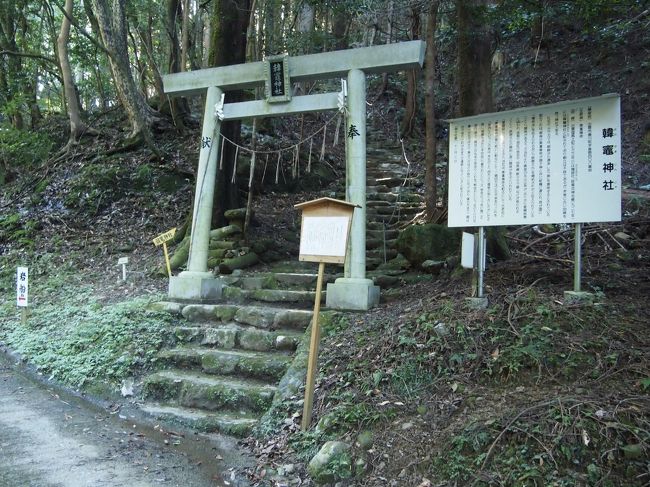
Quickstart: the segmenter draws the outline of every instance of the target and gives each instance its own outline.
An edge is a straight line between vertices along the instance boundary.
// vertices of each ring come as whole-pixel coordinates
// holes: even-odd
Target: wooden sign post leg
[[[27,308],[25,307],[23,307],[21,311],[21,324],[24,325],[27,323]]]
[[[169,257],[167,248],[166,243],[163,243],[163,248],[166,264],[167,269],[168,273],[168,277],[171,278],[172,276],[171,270]]]
[[[314,310],[311,334],[307,376],[303,414],[301,427],[302,431],[306,431],[310,426],[312,414],[315,382],[317,371],[317,367],[320,336],[320,332],[319,317],[324,269],[325,263],[320,261],[319,266],[316,291]]]

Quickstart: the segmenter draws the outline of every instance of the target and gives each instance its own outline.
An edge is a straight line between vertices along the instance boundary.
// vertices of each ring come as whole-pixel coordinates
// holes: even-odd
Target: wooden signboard
[[[322,198],[296,205],[295,207],[303,210],[302,216],[299,260],[310,262],[336,263],[341,264],[345,261],[351,227],[353,211],[356,205],[343,201],[327,198]]]
[[[301,427],[304,432],[309,428],[311,421],[320,336],[319,316],[323,277],[325,263],[344,263],[346,256],[354,209],[357,205],[347,202],[330,198],[322,198],[295,205],[295,208],[302,209],[301,234],[299,260],[319,263],[312,328],[310,340],[310,347],[303,414]]]
[[[169,256],[166,243],[174,238],[176,231],[176,227],[164,233],[159,235],[153,239],[153,243],[156,247],[162,245],[164,253],[167,271],[168,271],[168,277],[172,278]]]

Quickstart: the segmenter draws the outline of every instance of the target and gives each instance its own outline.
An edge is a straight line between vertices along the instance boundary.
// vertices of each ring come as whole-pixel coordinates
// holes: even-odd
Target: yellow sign
[[[167,247],[166,242],[172,239],[176,232],[176,228],[174,228],[154,238],[153,242],[155,246],[163,245],[163,248],[168,275],[171,279],[171,269]]]
[[[164,243],[170,240],[174,237],[176,232],[176,228],[174,228],[158,236],[153,239],[153,242],[155,246],[159,246]]]

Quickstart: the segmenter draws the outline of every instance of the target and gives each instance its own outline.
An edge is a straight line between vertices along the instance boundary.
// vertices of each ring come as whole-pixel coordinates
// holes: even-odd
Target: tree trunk
[[[5,79],[7,82],[8,89],[5,94],[6,100],[6,107],[9,108],[7,115],[9,115],[13,127],[17,129],[24,129],[24,120],[20,105],[15,99],[19,98],[20,88],[20,77],[22,69],[22,59],[18,56],[5,56],[5,60],[3,68],[5,71]],[[18,51],[15,34],[16,30],[17,17],[16,6],[14,2],[7,2],[0,10],[0,48],[7,51],[14,52]]]
[[[208,65],[216,67],[244,63],[246,54],[246,37],[249,19],[250,7],[250,0],[214,0],[214,5],[211,20],[211,38]],[[239,207],[239,195],[236,180],[235,156],[237,152],[231,143],[222,144],[223,156],[223,167],[218,169],[215,187],[215,199],[213,205],[213,227],[221,226],[224,221],[223,214],[225,210]],[[236,121],[221,123],[221,133],[235,143],[239,143],[241,122]],[[242,93],[239,91],[226,92],[226,103],[242,101]]]
[[[348,49],[348,35],[349,17],[343,6],[338,6],[335,11],[332,28],[332,34],[335,40],[334,49],[339,50]]]
[[[180,68],[181,73],[187,71],[187,64],[189,48],[189,10],[190,0],[183,0],[182,11],[182,28]]]
[[[459,116],[469,116],[492,111],[493,107],[491,63],[491,44],[492,36],[486,22],[485,16],[488,0],[457,0],[458,36],[458,56],[457,60],[458,64]]]
[[[415,124],[415,120],[417,109],[417,73],[414,69],[407,71],[407,91],[405,105],[405,111],[400,130],[401,137],[409,137],[413,132]],[[411,40],[415,40],[419,38],[420,34],[420,12],[418,7],[411,10]]]
[[[181,10],[181,5],[179,0],[168,0],[167,5],[167,29],[170,45],[168,64],[168,73],[175,73],[180,72],[182,64],[181,60],[182,56],[179,47],[179,40],[177,30],[177,25],[182,15]],[[190,111],[186,98],[174,97],[169,100],[169,108],[176,127],[180,130],[184,130],[184,118]]]
[[[279,6],[277,0],[265,0],[264,29],[264,47],[263,52],[267,55],[271,55],[281,51],[276,33],[277,25],[276,27],[277,14],[276,10]]]
[[[126,0],[112,0],[109,6],[109,0],[91,0],[101,36],[102,43],[109,55],[109,62],[118,98],[127,115],[131,128],[130,141],[135,142],[142,139],[157,155],[158,151],[151,136],[151,127],[156,118],[155,112],[148,106],[143,95],[138,89],[132,74],[128,54],[126,20],[125,14]]]
[[[491,44],[492,36],[485,17],[489,0],[457,0],[458,50],[457,62],[458,66],[459,116],[464,117],[492,111],[493,107],[491,61]],[[487,232],[487,252],[492,256],[498,259],[506,259],[511,255],[505,239],[503,227],[490,227]]]
[[[80,105],[69,59],[68,46],[71,24],[68,18],[73,16],[73,0],[65,0],[64,9],[67,15],[63,16],[61,28],[57,41],[57,49],[63,81],[67,111],[70,123],[70,132],[68,145],[77,144],[82,135],[88,131],[88,127],[82,117],[82,113]]]
[[[434,88],[436,77],[436,67],[435,63],[436,53],[435,35],[437,23],[437,14],[440,0],[435,0],[430,3],[427,19],[425,66],[425,187],[425,206],[427,219],[431,220],[435,217],[438,197],[436,164],[437,158],[436,122],[435,111],[435,92]]]

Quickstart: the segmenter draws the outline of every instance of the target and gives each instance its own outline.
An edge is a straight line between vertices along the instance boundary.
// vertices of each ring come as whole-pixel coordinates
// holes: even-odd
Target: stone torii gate
[[[379,302],[379,287],[366,277],[366,73],[381,73],[420,68],[424,59],[425,43],[421,41],[406,42],[293,57],[274,56],[263,61],[167,75],[163,77],[165,92],[171,96],[206,95],[202,132],[202,142],[199,158],[187,270],[169,280],[169,298],[190,301],[208,301],[219,300],[221,293],[220,283],[207,268],[209,241],[218,157],[221,120],[232,120],[253,117],[264,117],[339,109],[339,92],[291,97],[290,83],[347,77],[347,110],[346,135],[352,128],[355,136],[346,142],[346,200],[359,206],[353,218],[348,259],[343,277],[328,285],[326,306],[337,309],[366,310]],[[265,84],[267,99],[225,104],[219,110],[223,116],[215,117],[215,109],[223,100],[222,96],[225,91],[258,87]]]

